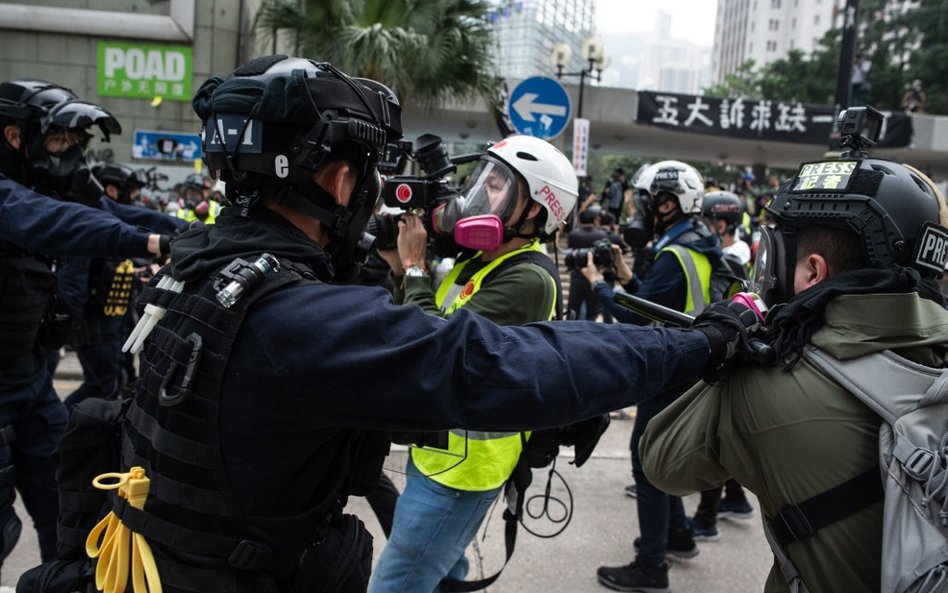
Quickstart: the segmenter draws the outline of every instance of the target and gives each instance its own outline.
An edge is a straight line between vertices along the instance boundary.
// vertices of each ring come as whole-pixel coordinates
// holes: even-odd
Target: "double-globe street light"
[[[593,79],[600,83],[602,71],[607,68],[611,61],[610,57],[605,54],[604,45],[601,39],[597,37],[590,37],[583,40],[581,47],[581,54],[587,65],[578,72],[564,72],[565,68],[569,65],[572,59],[572,50],[568,44],[560,43],[555,45],[551,54],[551,60],[556,69],[556,77],[559,79],[565,76],[578,76],[580,79],[577,112],[576,118],[582,118],[584,90],[585,82],[587,78]]]
[[[551,60],[556,69],[556,76],[558,80],[566,76],[578,76],[580,80],[579,87],[578,102],[573,130],[573,160],[579,177],[583,179],[586,175],[586,155],[588,147],[589,123],[582,119],[585,81],[589,78],[601,82],[602,71],[610,64],[610,58],[605,54],[604,45],[601,39],[597,37],[587,37],[581,44],[581,53],[586,65],[578,72],[564,72],[565,68],[572,62],[572,49],[565,43],[555,44],[551,54]]]

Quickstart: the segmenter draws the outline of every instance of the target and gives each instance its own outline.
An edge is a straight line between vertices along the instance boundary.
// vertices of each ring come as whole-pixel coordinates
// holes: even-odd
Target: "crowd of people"
[[[395,244],[375,249],[366,224],[381,212],[379,162],[403,136],[399,99],[387,86],[308,59],[266,55],[201,85],[192,102],[204,128],[204,161],[213,178],[190,175],[165,205],[147,196],[148,175],[119,164],[87,165],[83,154],[93,133],[118,134],[122,126],[108,111],[53,83],[22,78],[0,84],[0,528],[0,559],[14,549],[22,525],[11,504],[19,491],[37,530],[43,563],[20,579],[20,593],[71,591],[261,592],[460,591],[481,589],[498,577],[471,583],[466,550],[496,498],[516,499],[548,438],[588,456],[614,411],[637,406],[629,448],[639,529],[628,565],[599,567],[597,581],[610,590],[665,593],[670,589],[667,557],[692,558],[700,541],[716,541],[718,517],[754,518],[753,492],[777,559],[766,590],[878,592],[885,579],[882,492],[851,508],[833,498],[834,514],[814,514],[811,502],[844,484],[846,495],[879,474],[879,416],[851,395],[844,375],[826,375],[814,361],[814,351],[832,363],[886,353],[943,380],[948,362],[948,313],[937,283],[948,265],[948,207],[934,182],[911,166],[871,158],[855,139],[842,159],[807,163],[765,197],[716,187],[689,164],[671,159],[645,165],[629,178],[616,169],[602,193],[583,195],[569,159],[547,141],[514,134],[487,147],[464,182],[426,208],[394,214]],[[51,382],[61,344],[70,343],[83,367],[84,383],[62,403]],[[344,511],[349,496],[367,496],[387,536],[373,574],[373,542],[361,520]],[[381,469],[392,441],[412,443],[400,494]],[[568,295],[544,245],[561,237],[575,211],[566,262],[571,269]],[[912,471],[935,516],[946,503],[941,474]],[[632,297],[677,312],[679,321],[664,327]],[[944,473],[944,444],[915,450]],[[101,474],[117,476],[118,495],[107,496],[92,484]],[[936,579],[945,557],[913,569],[917,579]],[[103,554],[122,542],[122,528],[136,535],[129,553]],[[934,381],[925,398],[948,397],[948,380]],[[686,513],[681,494],[702,492],[698,509]],[[94,454],[67,456],[92,442]],[[507,508],[514,529],[519,506]]]

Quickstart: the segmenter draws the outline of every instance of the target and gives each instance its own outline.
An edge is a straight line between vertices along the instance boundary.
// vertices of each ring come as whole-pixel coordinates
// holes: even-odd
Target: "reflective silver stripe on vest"
[[[519,434],[518,432],[490,432],[470,431],[466,431],[462,429],[453,429],[449,432],[461,438],[467,437],[472,440],[490,440],[504,438]]]
[[[683,264],[689,280],[688,284],[691,294],[694,310],[684,312],[691,315],[698,313],[704,309],[707,304],[704,299],[703,294],[703,287],[694,260],[690,251],[686,248],[678,244],[674,244],[666,248],[674,251],[680,256],[680,260]]]
[[[443,302],[440,308],[445,313],[457,298],[465,286],[465,285],[452,284],[447,291]]]

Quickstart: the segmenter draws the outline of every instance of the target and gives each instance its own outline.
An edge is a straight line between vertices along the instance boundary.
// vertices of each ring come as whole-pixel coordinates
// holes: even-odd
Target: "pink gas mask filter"
[[[453,231],[455,243],[462,247],[482,251],[493,251],[500,247],[504,238],[504,225],[498,216],[493,214],[487,214],[463,218],[455,223]]]

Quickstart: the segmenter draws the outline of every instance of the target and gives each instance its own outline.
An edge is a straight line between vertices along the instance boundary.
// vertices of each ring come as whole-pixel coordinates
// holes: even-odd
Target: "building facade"
[[[845,0],[718,0],[715,35],[712,59],[713,82],[722,83],[727,75],[734,72],[746,61],[751,60],[759,67],[786,56],[790,50],[796,49],[808,54],[817,48],[819,41],[828,30],[838,26]]]
[[[539,75],[553,76],[556,70],[551,61],[551,53],[555,44],[565,43],[573,49],[572,62],[564,71],[578,71],[585,66],[580,50],[582,41],[593,34],[595,18],[595,0],[499,0],[490,16],[495,32],[495,54],[500,76],[513,79],[522,79]]]

